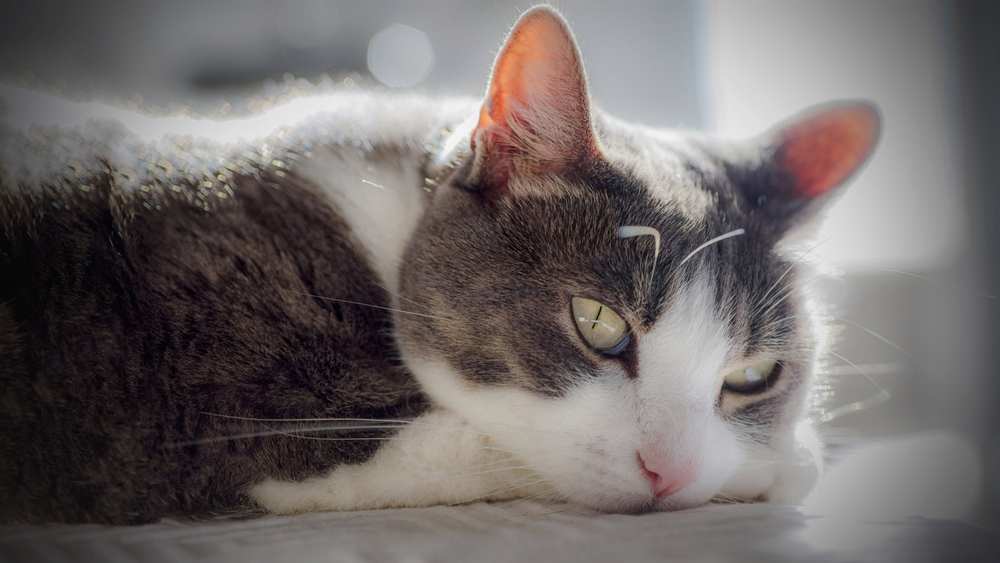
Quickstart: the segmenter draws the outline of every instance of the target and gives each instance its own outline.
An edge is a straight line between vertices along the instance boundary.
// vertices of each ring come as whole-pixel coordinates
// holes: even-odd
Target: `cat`
[[[602,511],[632,513],[693,507],[713,500],[796,502],[814,485],[822,466],[810,412],[816,398],[815,367],[828,344],[821,305],[809,296],[809,240],[827,205],[867,161],[880,137],[880,113],[869,101],[841,101],[813,108],[752,140],[724,140],[700,133],[656,130],[615,120],[591,104],[580,54],[564,17],[541,5],[522,14],[496,59],[484,101],[351,91],[301,98],[250,120],[217,122],[128,116],[68,126],[0,126],[0,521],[142,523],[159,519],[412,506],[532,497],[563,500]],[[161,134],[181,121],[202,135]]]

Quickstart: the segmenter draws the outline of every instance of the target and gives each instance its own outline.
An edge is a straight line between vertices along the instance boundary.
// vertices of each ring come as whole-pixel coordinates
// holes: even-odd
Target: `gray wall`
[[[489,2],[372,0],[363,2],[328,0],[127,0],[85,0],[73,2],[12,2],[0,8],[0,76],[23,81],[30,71],[35,85],[56,86],[70,92],[108,92],[127,97],[142,96],[143,105],[167,105],[178,100],[193,104],[257,92],[266,78],[280,82],[285,73],[314,80],[323,71],[335,77],[352,71],[367,76],[367,43],[377,32],[397,22],[426,32],[435,53],[435,64],[421,87],[432,92],[483,93],[492,61],[509,26],[534,2],[498,0]],[[597,0],[566,0],[557,3],[569,16],[581,42],[596,100],[619,117],[665,126],[701,126],[692,0],[605,2]],[[316,30],[317,3],[328,31]],[[301,25],[303,34],[288,30]]]

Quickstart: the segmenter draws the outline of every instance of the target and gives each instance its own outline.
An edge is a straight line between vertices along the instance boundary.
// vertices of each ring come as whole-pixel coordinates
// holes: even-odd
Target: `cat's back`
[[[240,492],[265,477],[301,479],[340,463],[366,460],[377,448],[378,441],[297,440],[287,434],[301,431],[273,419],[406,417],[423,410],[423,399],[399,361],[390,334],[390,300],[367,248],[325,186],[296,171],[297,163],[324,153],[329,176],[367,162],[374,166],[399,166],[410,140],[436,118],[430,105],[413,102],[426,113],[407,118],[367,111],[381,104],[370,96],[332,97],[326,108],[270,129],[258,122],[252,140],[229,140],[171,133],[155,137],[109,118],[68,126],[19,127],[8,122],[0,125],[0,453],[0,503],[3,520],[79,520],[98,513],[115,522],[148,521],[170,514],[204,515],[252,509]],[[413,133],[393,128],[392,119],[409,124]],[[378,437],[378,431],[354,437]]]

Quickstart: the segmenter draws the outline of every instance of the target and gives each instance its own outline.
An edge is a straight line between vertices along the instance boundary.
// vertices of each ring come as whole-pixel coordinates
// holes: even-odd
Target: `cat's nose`
[[[697,471],[679,468],[665,456],[649,453],[638,452],[637,456],[641,467],[646,474],[652,484],[654,495],[658,497],[671,495],[686,485],[697,480],[699,475]]]

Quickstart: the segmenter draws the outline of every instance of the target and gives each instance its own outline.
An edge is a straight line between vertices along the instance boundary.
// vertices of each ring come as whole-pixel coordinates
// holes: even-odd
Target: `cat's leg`
[[[366,463],[339,466],[325,476],[298,482],[266,480],[251,489],[250,496],[270,512],[283,514],[313,511],[374,509],[378,508],[463,503],[478,500],[499,500],[542,494],[550,488],[529,468],[496,443],[489,435],[473,428],[464,420],[448,411],[438,409],[424,414],[397,433]]]

